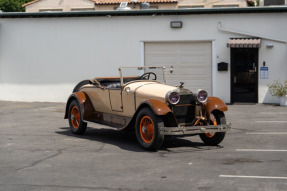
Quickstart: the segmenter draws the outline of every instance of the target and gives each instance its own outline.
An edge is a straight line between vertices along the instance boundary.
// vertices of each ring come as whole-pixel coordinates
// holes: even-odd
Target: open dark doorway
[[[258,48],[231,48],[231,103],[237,102],[246,103],[258,103]]]

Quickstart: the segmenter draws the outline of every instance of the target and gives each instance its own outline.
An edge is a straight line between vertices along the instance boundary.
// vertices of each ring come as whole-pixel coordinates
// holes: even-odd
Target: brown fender
[[[159,100],[153,99],[148,99],[150,100],[146,100],[144,103],[148,104],[153,111],[156,115],[161,115],[159,116],[165,115],[170,112],[171,112],[170,108],[166,105],[167,104]]]
[[[206,105],[206,109],[209,115],[213,110],[225,111],[229,110],[228,109],[226,104],[220,99],[216,97],[208,97],[208,99]]]
[[[173,126],[177,126],[177,123],[175,117],[169,107],[162,101],[154,99],[148,99],[150,100],[146,100],[143,102],[141,104],[137,109],[132,118],[126,126],[120,129],[123,129],[127,127],[134,127],[136,118],[141,109],[148,106],[154,113],[154,114],[159,116],[163,116],[163,118],[164,122],[170,125],[171,123],[176,125]],[[168,122],[165,122],[166,121]]]
[[[94,110],[94,109],[90,100],[88,96],[83,92],[76,92],[72,94],[71,94],[67,102],[65,115],[65,119],[69,118],[68,117],[68,114],[69,106],[72,101],[76,99],[78,101],[81,112],[81,116],[82,120],[84,120],[89,119],[92,114],[92,113]]]

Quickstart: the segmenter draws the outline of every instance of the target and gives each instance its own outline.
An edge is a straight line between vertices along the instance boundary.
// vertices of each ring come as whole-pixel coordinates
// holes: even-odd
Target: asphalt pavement
[[[214,190],[229,191],[287,191],[287,107],[257,104],[253,105],[228,105],[229,109],[226,113],[227,122],[232,123],[232,130],[228,132],[223,142],[218,146],[205,146],[198,136],[188,137],[169,137],[165,139],[162,149],[156,152],[149,152],[142,149],[139,145],[133,132],[119,131],[101,125],[89,124],[86,134],[82,136],[74,136],[69,129],[68,121],[63,119],[65,107],[65,103],[40,103],[6,102],[0,101],[0,191],[10,190],[29,191],[85,190],[114,191],[187,191],[191,190],[206,191]]]

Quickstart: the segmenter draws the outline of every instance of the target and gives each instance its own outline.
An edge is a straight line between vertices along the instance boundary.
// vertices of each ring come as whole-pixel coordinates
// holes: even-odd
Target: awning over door
[[[230,38],[227,43],[227,47],[234,48],[260,48],[261,39],[257,38]]]

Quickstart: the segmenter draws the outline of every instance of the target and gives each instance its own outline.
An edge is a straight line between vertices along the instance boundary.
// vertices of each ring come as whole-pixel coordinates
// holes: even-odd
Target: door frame
[[[231,103],[234,103],[234,94],[233,96],[234,88],[234,50],[240,48],[230,48],[230,66],[231,70],[230,75],[230,82],[231,80],[230,87],[230,93]],[[258,77],[259,67],[258,69],[259,63],[259,48],[253,48],[251,49],[256,49],[255,61],[256,61],[255,65],[256,69],[255,76],[256,74],[255,83],[255,99],[256,99],[254,103],[258,103],[259,98],[258,97],[258,85],[259,81]],[[245,102],[248,103],[253,103],[251,102]],[[247,48],[250,49],[252,48]],[[241,49],[243,49],[242,47]]]

